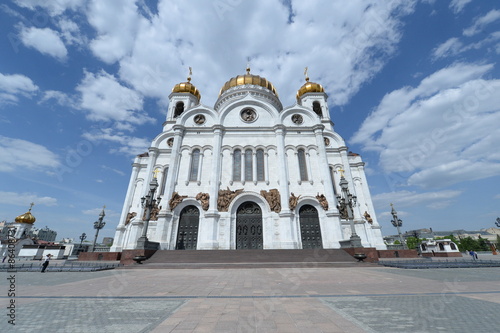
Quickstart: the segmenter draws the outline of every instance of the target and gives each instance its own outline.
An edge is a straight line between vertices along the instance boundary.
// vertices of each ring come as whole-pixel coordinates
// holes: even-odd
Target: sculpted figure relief
[[[348,219],[348,215],[347,206],[344,198],[341,198],[339,204],[338,206],[337,204],[337,209],[339,210],[340,218],[343,219]]]
[[[323,208],[324,210],[328,210],[328,202],[325,196],[322,193],[320,196],[319,192],[316,197]]]
[[[290,210],[294,210],[296,208],[298,201],[300,197],[300,195],[296,197],[292,191],[290,198],[289,199],[289,206]]]
[[[278,189],[272,189],[268,191],[262,190],[261,189],[260,193],[266,200],[269,204],[272,211],[279,213],[281,210],[281,204],[280,195]]]
[[[181,196],[177,193],[179,192],[174,192],[172,195],[171,199],[169,201],[169,205],[171,210],[173,210],[178,204],[182,202],[184,198],[187,198],[187,196]]]
[[[160,207],[155,203],[151,210],[150,215],[149,221],[157,221],[158,219],[158,215],[161,209],[161,205]],[[143,215],[142,220],[146,220],[147,216],[146,215],[146,210],[145,210]]]
[[[129,212],[127,215],[125,222],[125,225],[128,225],[131,221],[137,214],[136,212]]]
[[[230,204],[235,197],[242,192],[243,192],[243,189],[239,189],[234,191],[231,191],[228,186],[226,190],[219,190],[218,195],[217,205],[218,211],[223,212],[227,212]]]
[[[209,199],[210,197],[208,193],[203,193],[201,192],[197,194],[196,199],[197,201],[198,199],[201,203],[202,209],[206,211],[208,210],[209,206]]]
[[[373,220],[370,215],[367,211],[365,211],[364,216],[368,223],[373,224]]]

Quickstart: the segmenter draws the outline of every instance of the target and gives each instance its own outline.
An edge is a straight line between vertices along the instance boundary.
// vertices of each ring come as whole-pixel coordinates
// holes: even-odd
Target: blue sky
[[[325,86],[335,128],[346,140],[350,150],[362,154],[378,218],[385,236],[396,233],[390,222],[390,202],[394,203],[405,230],[431,227],[435,230],[476,229],[492,227],[499,213],[500,155],[500,71],[497,63],[500,53],[500,7],[496,1],[459,0],[445,1],[272,1],[220,0],[162,1],[10,0],[0,5],[0,190],[0,220],[12,221],[35,203],[33,210],[39,228],[46,226],[58,231],[58,237],[78,237],[83,231],[92,239],[93,225],[102,207],[106,204],[106,225],[99,236],[114,236],[130,175],[133,157],[147,150],[151,141],[161,130],[171,88],[186,79],[189,66],[193,68],[193,82],[201,92],[203,105],[213,106],[220,88],[230,78],[243,72],[248,61],[254,73],[265,77],[275,85],[284,106],[295,104],[295,92],[304,83],[303,70],[308,65],[310,79]]]

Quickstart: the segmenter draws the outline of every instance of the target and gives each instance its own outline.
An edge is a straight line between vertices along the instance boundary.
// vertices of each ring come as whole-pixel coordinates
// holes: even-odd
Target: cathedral
[[[273,84],[265,78],[252,74],[247,67],[246,74],[233,77],[224,84],[213,107],[200,104],[201,94],[188,77],[187,81],[174,86],[169,97],[169,104],[162,130],[153,140],[148,151],[135,158],[123,208],[111,251],[136,250],[139,237],[146,234],[149,241],[158,243],[158,248],[164,250],[308,249],[313,248],[338,249],[354,234],[359,236],[363,247],[386,249],[374,209],[361,157],[349,151],[342,137],[335,131],[327,103],[327,96],[321,84],[310,82],[306,73],[306,81],[297,91],[295,104],[284,108]],[[348,190],[356,199],[349,220],[340,210],[341,181],[347,182]]]

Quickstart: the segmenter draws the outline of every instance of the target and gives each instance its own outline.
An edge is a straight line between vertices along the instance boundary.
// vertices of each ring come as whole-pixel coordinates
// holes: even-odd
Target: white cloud
[[[32,27],[30,28],[22,27],[20,34],[20,38],[24,45],[28,47],[31,47],[42,53],[56,58],[59,60],[64,60],[67,55],[67,50],[64,44],[56,31],[46,28],[41,29]]]
[[[17,74],[9,75],[0,73],[0,106],[3,104],[15,103],[18,102],[18,95],[30,98],[38,89],[31,79],[23,75]]]
[[[449,6],[455,14],[456,14],[462,11],[465,6],[473,0],[452,0]]]
[[[104,122],[105,121],[114,121],[118,123],[131,124],[141,124],[154,121],[142,109],[143,103],[143,99],[141,95],[133,90],[120,84],[113,75],[102,71],[96,74],[85,72],[85,77],[76,89],[81,93],[81,98],[79,107],[88,111],[87,118],[92,121]]]
[[[17,172],[23,169],[29,169],[39,171],[46,171],[51,170],[59,166],[59,159],[57,155],[50,151],[45,147],[41,145],[24,140],[0,136],[0,156],[2,156],[2,163],[0,163],[0,172]]]
[[[43,0],[14,0],[17,5],[34,10],[38,7],[38,8],[42,8],[48,11],[52,15],[60,15],[65,11],[70,9],[75,10],[80,7],[84,4],[86,0],[53,0],[49,1]]]
[[[423,79],[417,88],[405,87],[387,94],[377,108],[364,122],[352,139],[353,142],[362,144],[364,149],[381,152],[379,164],[386,173],[405,173],[403,179],[407,185],[418,185],[424,187],[442,187],[466,180],[481,179],[500,174],[500,155],[495,142],[500,142],[500,130],[497,126],[500,122],[500,80],[484,80],[479,77],[491,69],[492,65],[457,64],[451,67],[443,69]]]
[[[49,90],[44,92],[42,97],[39,103],[44,103],[48,102],[52,100],[55,100],[59,105],[67,107],[78,108],[78,107],[77,103],[73,97],[66,94],[60,91],[57,91]]]
[[[90,209],[86,210],[82,210],[82,212],[84,215],[88,215],[95,216],[97,220],[103,209],[102,207],[98,208]],[[104,208],[105,214],[104,221],[106,221],[106,216],[110,217],[115,216],[115,217],[120,215],[116,212],[109,209]]]
[[[405,191],[396,191],[374,195],[372,198],[375,205],[379,207],[385,207],[392,203],[397,207],[403,207],[426,206],[432,209],[439,209],[443,208],[449,204],[451,199],[458,197],[463,192],[454,190],[448,190],[433,192],[426,192],[420,193],[412,191]],[[401,213],[398,209],[398,215]]]
[[[63,38],[67,45],[86,45],[88,41],[86,36],[82,34],[79,27],[75,22],[70,20],[66,18],[61,18],[57,23],[57,24],[61,31],[61,37]]]
[[[139,138],[126,135],[111,128],[106,128],[98,131],[84,133],[82,137],[92,142],[105,141],[117,144],[119,144],[119,148],[114,148],[110,151],[113,153],[117,153],[134,156],[138,154],[144,153],[150,145],[150,139],[143,138]]]
[[[0,191],[0,204],[3,204],[19,206],[25,206],[32,201],[36,205],[53,206],[57,206],[57,199],[55,198],[45,196],[41,197],[35,194],[31,193],[21,193]]]
[[[433,50],[433,59],[437,59],[445,57],[453,56],[461,52],[463,45],[459,40],[459,39],[454,37],[449,39],[445,42],[440,45]]]
[[[469,37],[474,35],[482,31],[485,26],[495,21],[500,19],[500,10],[491,10],[491,11],[484,15],[476,19],[472,26],[464,30],[463,33],[464,35]]]

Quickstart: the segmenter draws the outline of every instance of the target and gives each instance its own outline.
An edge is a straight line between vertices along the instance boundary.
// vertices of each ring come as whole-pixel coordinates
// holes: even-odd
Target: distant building
[[[29,232],[29,236],[30,236],[37,239],[42,240],[49,242],[54,242],[57,236],[57,232],[53,230],[49,229],[46,225],[46,227],[42,229],[38,229],[34,228]]]
[[[420,252],[423,257],[463,257],[459,250],[457,245],[449,239],[443,239],[441,240],[425,240],[420,243]]]
[[[114,238],[110,237],[104,237],[102,241],[102,245],[107,246],[111,246],[113,244]]]

